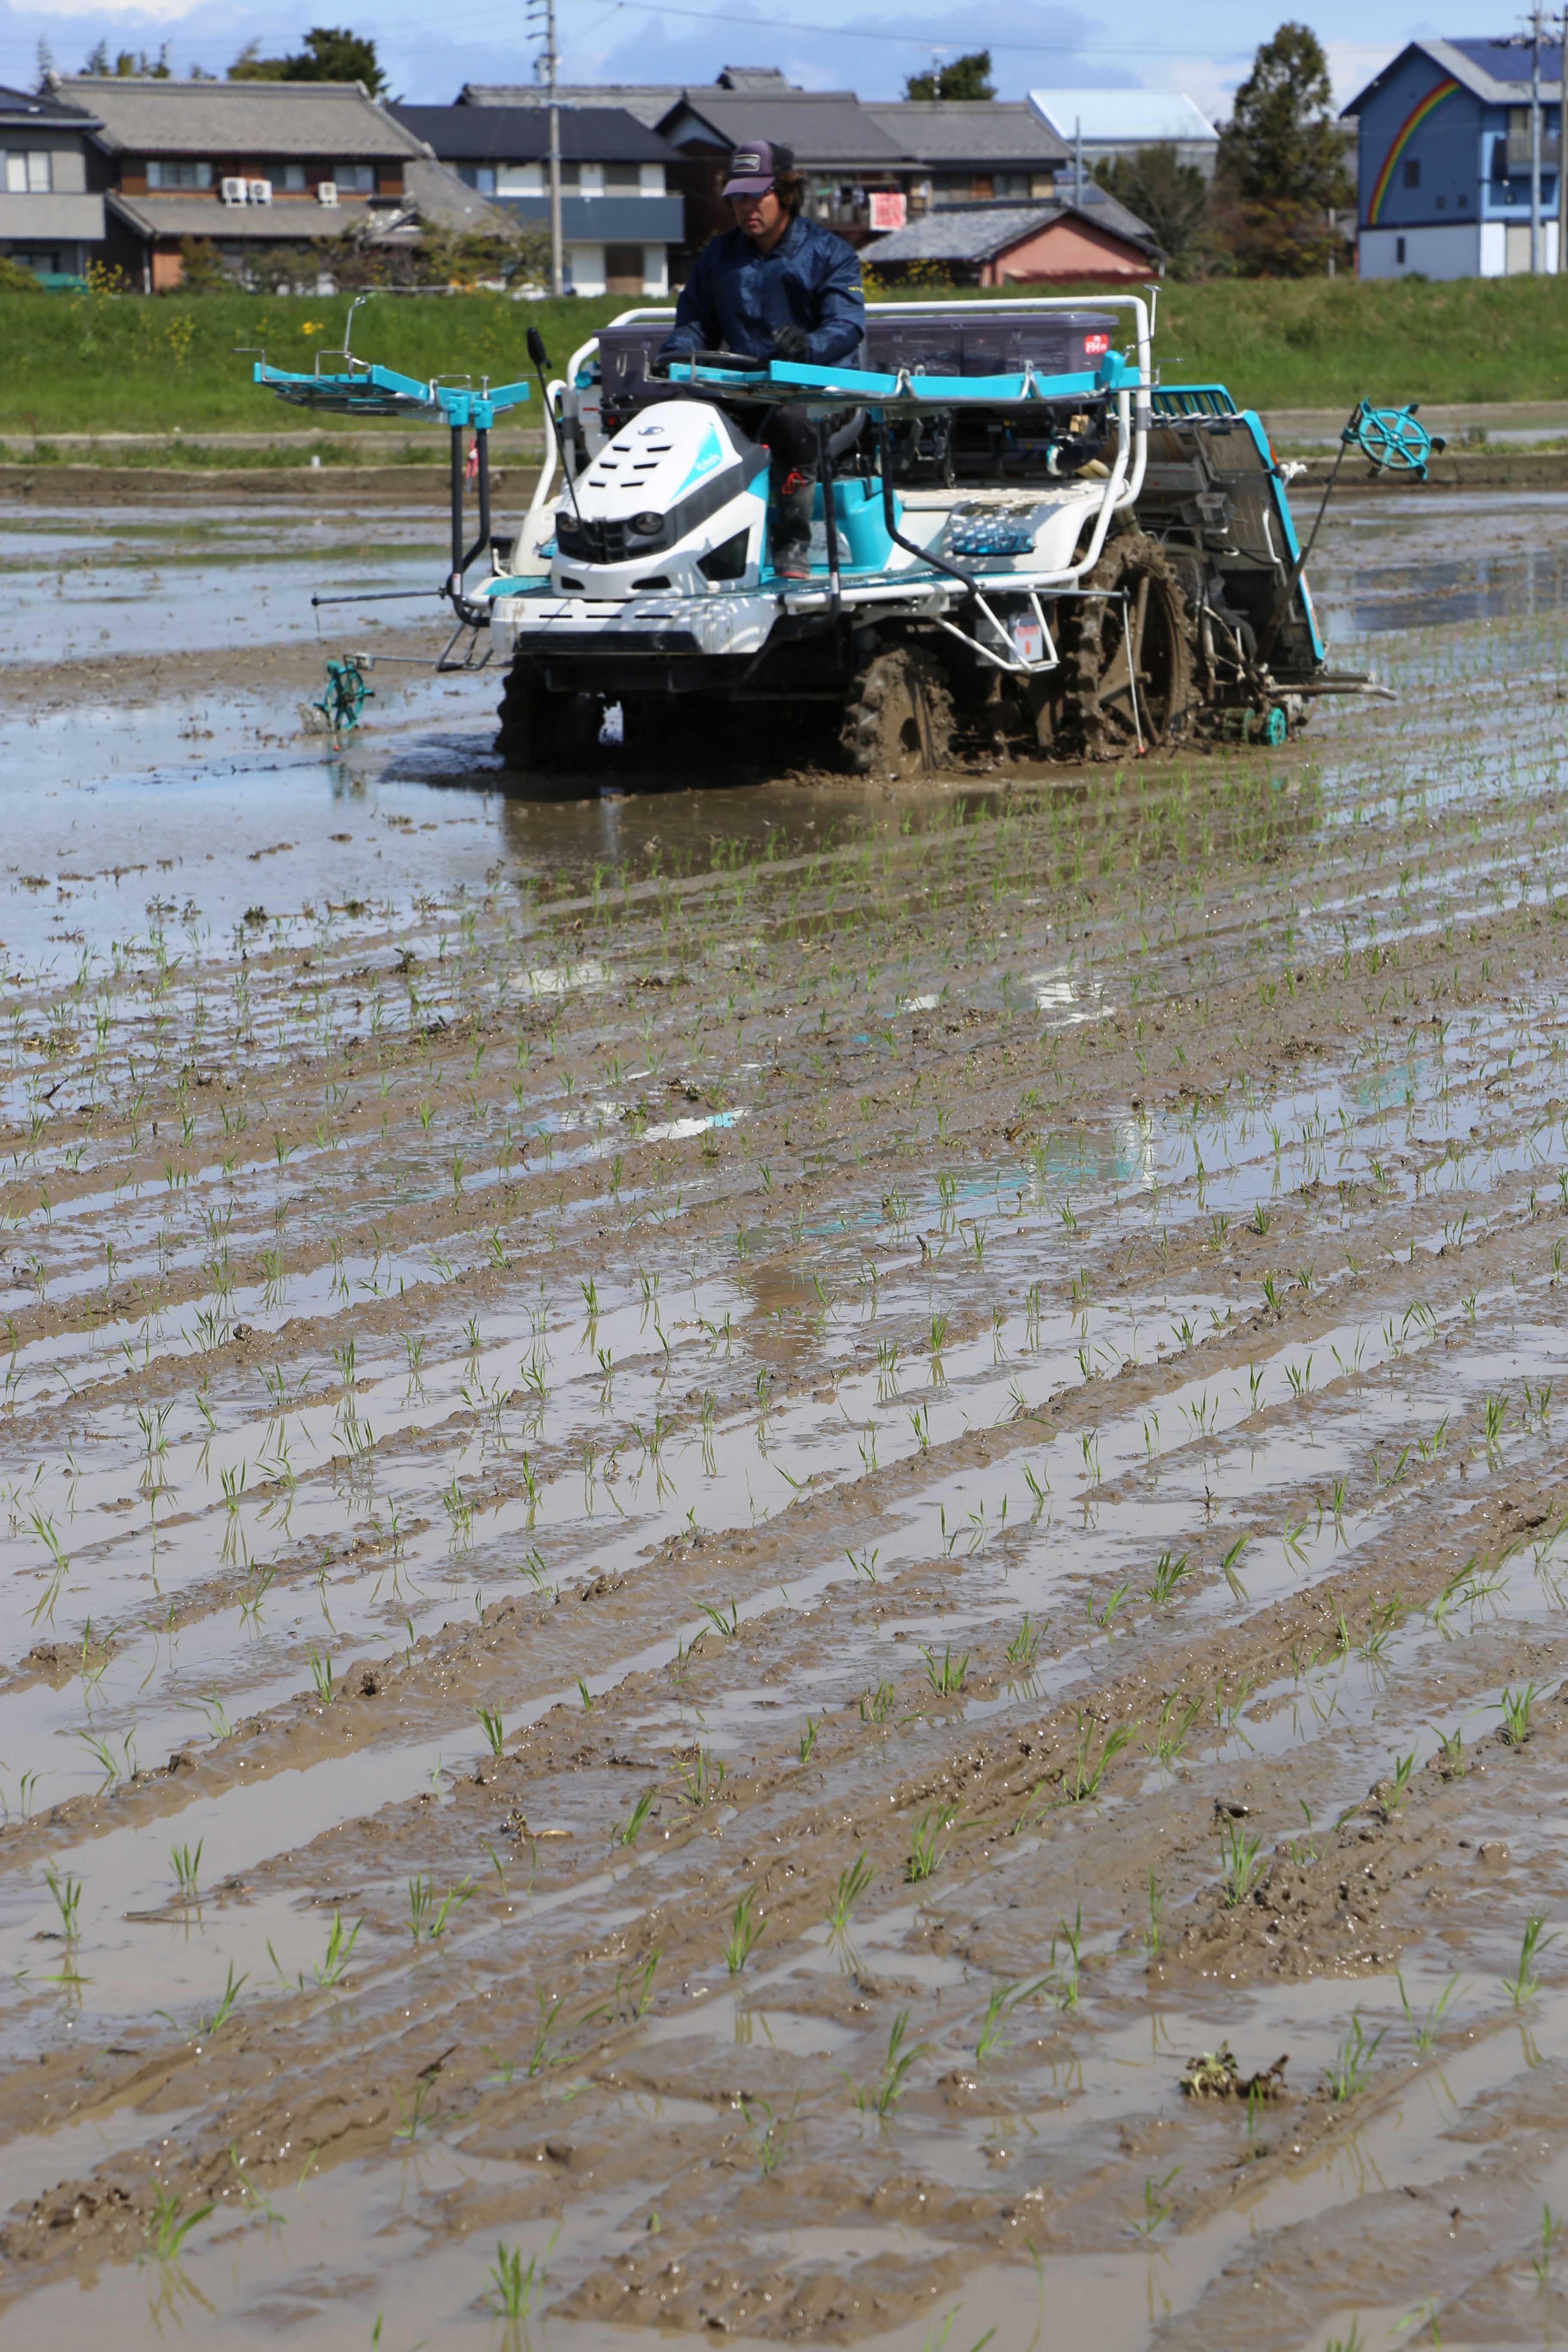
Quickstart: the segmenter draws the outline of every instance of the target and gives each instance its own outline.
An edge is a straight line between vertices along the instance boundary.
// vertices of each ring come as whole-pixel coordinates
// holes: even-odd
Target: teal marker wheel
[[[331,732],[337,738],[352,733],[360,725],[365,704],[374,694],[364,677],[362,657],[352,655],[328,658],[325,692],[311,707],[321,712]]]
[[[1443,438],[1432,436],[1416,415],[1417,403],[1402,408],[1378,408],[1364,401],[1359,404],[1342,436],[1346,444],[1360,450],[1376,472],[1407,472],[1417,480],[1426,481],[1430,459],[1447,446]]]
[[[1244,740],[1276,747],[1284,743],[1288,737],[1289,724],[1285,709],[1279,705],[1273,705],[1265,709],[1247,710],[1243,717],[1241,731]]]

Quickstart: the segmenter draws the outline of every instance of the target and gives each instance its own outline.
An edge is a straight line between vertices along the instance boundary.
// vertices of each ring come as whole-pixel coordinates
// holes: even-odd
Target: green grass
[[[310,369],[318,352],[342,344],[347,298],[298,299],[233,295],[180,298],[0,295],[0,340],[8,360],[0,375],[0,440],[7,434],[226,432],[269,432],[376,429],[357,419],[320,418],[258,391],[250,381],[252,358],[236,355],[237,346],[264,346],[269,362],[289,369]],[[463,372],[498,383],[531,376],[524,339],[528,325],[539,326],[556,371],[599,324],[629,306],[624,298],[517,303],[498,296],[374,298],[356,316],[355,352],[418,377]],[[410,436],[407,422],[393,419],[379,427],[401,444]],[[537,395],[520,419],[524,427],[539,425]],[[431,456],[440,455],[444,436],[430,427]]]
[[[1263,407],[1347,407],[1363,394],[1382,401],[1473,402],[1560,398],[1568,377],[1568,285],[1560,279],[1519,278],[1431,284],[1410,281],[1237,281],[1169,287],[1161,295],[1158,358],[1167,382],[1224,380],[1239,400]],[[0,295],[0,331],[8,363],[0,375],[0,436],[25,434],[310,430],[311,417],[257,393],[236,346],[263,344],[274,363],[308,368],[316,352],[341,342],[348,300],[233,296],[160,298]],[[627,305],[621,297],[526,303],[480,294],[374,299],[355,320],[356,350],[418,376],[465,370],[498,382],[526,374],[525,329],[539,325],[556,369],[595,328]],[[384,429],[405,441],[409,427],[391,420]]]

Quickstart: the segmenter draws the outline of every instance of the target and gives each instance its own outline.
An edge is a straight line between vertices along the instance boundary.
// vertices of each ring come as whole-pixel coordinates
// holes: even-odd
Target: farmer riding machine
[[[1218,387],[1158,388],[1152,378],[1149,305],[1139,296],[1108,295],[1092,308],[1058,297],[871,305],[859,365],[827,367],[699,352],[654,373],[671,313],[630,310],[582,348],[545,396],[550,448],[523,529],[481,591],[497,656],[509,662],[498,747],[509,769],[542,778],[593,764],[616,705],[626,761],[635,765],[716,750],[732,713],[764,724],[770,743],[860,773],[903,776],[968,758],[1118,757],[1198,732],[1280,739],[1303,722],[1313,697],[1364,685],[1328,672],[1284,487],[1259,422]],[[757,427],[778,403],[801,403],[816,426],[819,457],[811,578],[784,581],[770,565],[769,457]]]
[[[1218,385],[1160,386],[1152,365],[1150,303],[1116,292],[1094,299],[1005,298],[871,305],[857,364],[825,366],[700,352],[661,362],[671,310],[631,310],[583,345],[553,383],[537,330],[527,332],[545,410],[546,458],[520,531],[491,530],[488,431],[529,387],[406,379],[342,351],[342,370],[298,375],[257,362],[255,379],[290,402],[339,411],[437,416],[451,431],[452,565],[439,589],[458,624],[439,668],[507,667],[497,751],[539,793],[605,761],[711,774],[739,719],[749,748],[885,778],[1009,759],[1114,759],[1194,736],[1282,741],[1323,694],[1382,691],[1328,667],[1285,486],[1260,421]],[[815,430],[818,459],[810,572],[786,577],[773,567],[764,420],[783,403],[800,404]],[[1412,412],[1358,405],[1340,444],[1421,479],[1433,445]],[[464,503],[473,476],[479,515],[470,544]],[[338,678],[336,728],[355,723]],[[348,656],[359,698],[368,657]]]

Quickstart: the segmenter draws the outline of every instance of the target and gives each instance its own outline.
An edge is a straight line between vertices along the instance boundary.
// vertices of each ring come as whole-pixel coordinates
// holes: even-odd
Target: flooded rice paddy
[[[801,779],[528,805],[489,755],[493,684],[421,672],[429,625],[352,625],[379,653],[371,726],[342,753],[300,726],[321,677],[311,587],[426,579],[440,542],[420,513],[13,514],[0,527],[6,645],[0,1224],[0,2346],[170,2340],[561,2347],[704,2342],[1225,2347],[1553,2342],[1567,2322],[1568,1495],[1558,1436],[1568,1404],[1563,499],[1345,504],[1315,578],[1341,656],[1373,663],[1398,702],[1324,709],[1300,745],[893,793]]]

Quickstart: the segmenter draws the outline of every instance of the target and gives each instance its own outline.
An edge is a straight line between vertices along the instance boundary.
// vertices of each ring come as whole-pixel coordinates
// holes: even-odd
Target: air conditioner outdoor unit
[[[319,202],[322,206],[334,207],[338,205],[338,189],[335,182],[326,181],[318,184],[317,194]]]
[[[226,205],[244,205],[247,201],[247,181],[238,177],[223,177],[220,183],[221,201]]]
[[[272,201],[272,182],[265,179],[255,179],[248,183],[248,200],[254,205],[270,205]]]

